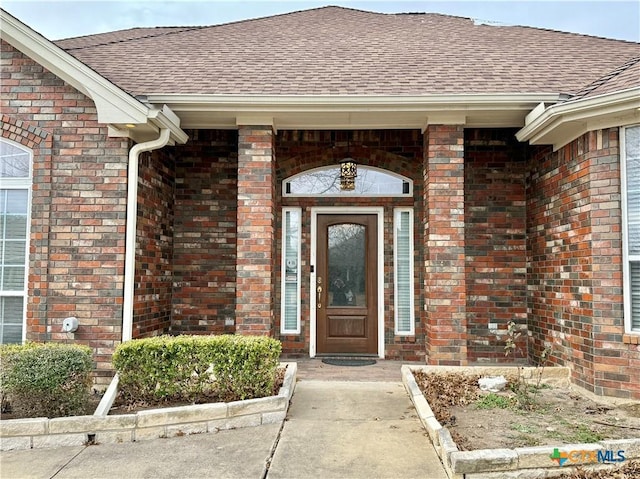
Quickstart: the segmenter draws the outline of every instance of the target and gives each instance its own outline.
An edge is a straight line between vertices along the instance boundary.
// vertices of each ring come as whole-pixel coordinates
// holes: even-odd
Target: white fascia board
[[[560,96],[556,94],[541,93],[537,94],[483,94],[403,96],[381,95],[225,95],[152,94],[144,97],[144,101],[153,104],[168,104],[183,120],[183,124],[189,128],[233,128],[248,121],[256,121],[261,124],[273,118],[273,125],[279,129],[323,129],[368,128],[378,129],[423,128],[428,124],[459,124],[508,127],[522,126],[525,115],[542,102],[557,102]]]
[[[586,133],[591,128],[605,128],[630,124],[638,121],[640,113],[640,87],[635,87],[627,90],[551,105],[540,113],[539,109],[528,124],[516,133],[516,138],[520,141],[528,141],[532,144],[552,144],[555,151],[582,134]]]
[[[276,112],[368,111],[372,109],[379,111],[389,110],[398,111],[451,111],[531,108],[541,102],[556,102],[559,98],[558,94],[541,93],[537,94],[463,94],[403,96],[398,95],[228,95],[151,94],[144,97],[150,104],[171,104],[176,111],[205,111]]]
[[[84,64],[6,12],[0,11],[2,38],[4,40],[65,81],[81,92],[88,96],[95,102],[98,113],[98,118],[101,123],[145,123],[148,111],[147,107]]]

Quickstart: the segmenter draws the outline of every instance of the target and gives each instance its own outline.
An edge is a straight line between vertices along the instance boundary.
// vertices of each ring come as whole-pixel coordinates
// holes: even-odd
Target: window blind
[[[396,209],[394,217],[394,256],[395,290],[394,298],[395,308],[395,333],[409,335],[414,334],[413,277],[413,227],[412,210]]]
[[[631,296],[630,300],[631,304],[631,329],[640,331],[640,261],[630,263],[630,286]]]
[[[625,138],[624,161],[625,187],[624,191],[626,200],[623,206],[626,220],[625,255],[628,263],[625,268],[628,273],[626,280],[626,310],[630,316],[627,320],[628,327],[634,331],[640,331],[640,125],[624,129]]]
[[[300,334],[300,270],[299,266],[300,254],[301,214],[301,209],[297,208],[291,208],[289,209],[283,209],[283,240],[282,263],[282,291],[281,332],[287,334]]]
[[[22,296],[15,297],[0,297],[0,344],[15,343],[20,343],[22,340],[22,329],[24,301]]]
[[[0,143],[0,196],[0,343],[18,343],[22,341],[25,315],[24,307],[26,292],[27,262],[29,222],[29,200],[31,184],[31,151],[15,143],[2,139]]]

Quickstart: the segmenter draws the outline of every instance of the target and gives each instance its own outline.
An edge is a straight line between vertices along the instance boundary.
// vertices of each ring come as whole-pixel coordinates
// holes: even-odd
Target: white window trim
[[[310,291],[316,292],[317,270],[315,269],[316,261],[317,235],[317,216],[320,214],[376,214],[378,226],[377,236],[378,246],[378,256],[377,260],[378,264],[377,278],[378,298],[378,357],[383,359],[385,354],[384,343],[384,207],[313,207],[311,210],[311,237],[310,264],[314,267],[310,277]],[[317,294],[310,294],[310,358],[316,357],[317,345],[317,319],[316,308]]]
[[[626,160],[626,130],[629,128],[640,127],[640,125],[631,125],[620,129],[620,156],[621,178],[622,227],[623,268],[624,323],[625,334],[633,334],[640,335],[640,330],[636,329],[632,329],[631,312],[631,294],[630,261],[640,261],[640,255],[629,255],[629,249],[628,238],[629,234],[628,223],[627,200],[627,183]]]
[[[282,226],[281,261],[281,307],[280,322],[281,326],[280,331],[282,335],[299,335],[301,332],[301,240],[302,218],[302,208],[298,207],[284,207],[282,210]],[[296,261],[297,261],[296,281],[297,287],[296,295],[297,299],[296,314],[296,329],[286,329],[285,324],[285,317],[286,297],[285,293],[286,273],[286,237],[287,235],[285,217],[288,212],[297,212],[300,220],[300,224],[298,228],[298,248]]]
[[[26,237],[25,260],[25,269],[24,286],[22,291],[10,291],[2,292],[0,289],[0,296],[7,297],[14,297],[23,296],[22,343],[26,342],[27,324],[28,288],[29,268],[29,255],[31,243],[32,198],[33,158],[33,151],[21,144],[5,138],[0,138],[0,141],[10,144],[23,151],[29,155],[29,172],[28,177],[20,178],[4,178],[0,177],[0,189],[14,189],[27,190],[27,220]]]
[[[414,223],[413,208],[394,208],[394,222],[393,227],[394,231],[393,235],[394,271],[394,334],[398,336],[415,336],[415,292],[414,263],[413,259],[414,245]],[[402,213],[409,213],[409,227],[410,231],[409,244],[409,250],[411,255],[410,268],[410,303],[412,307],[410,311],[410,327],[409,331],[400,331],[398,327],[398,285],[397,280],[398,276],[397,271],[398,260],[397,253],[397,223]]]

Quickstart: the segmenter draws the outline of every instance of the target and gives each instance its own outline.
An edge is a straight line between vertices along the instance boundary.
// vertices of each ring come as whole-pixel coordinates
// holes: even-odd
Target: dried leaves
[[[640,478],[640,462],[634,461],[629,461],[614,469],[605,469],[597,471],[586,471],[581,468],[579,468],[574,472],[562,475],[559,479],[636,479]]]
[[[463,406],[472,403],[480,397],[478,386],[479,375],[465,375],[453,373],[425,373],[421,371],[416,371],[414,376],[418,385],[423,392],[438,421],[444,424],[450,420],[450,415],[449,408],[452,406]]]

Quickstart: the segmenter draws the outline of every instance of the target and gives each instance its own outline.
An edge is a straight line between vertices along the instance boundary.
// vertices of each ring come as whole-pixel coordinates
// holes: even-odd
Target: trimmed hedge
[[[89,347],[75,344],[45,343],[35,343],[29,342],[23,345],[0,345],[0,372],[2,403],[8,402],[12,411],[25,417],[56,417],[86,414],[86,408],[90,398],[92,383],[92,351]]]
[[[113,356],[113,365],[119,375],[119,393],[124,402],[193,401],[202,396],[215,396],[224,401],[241,400],[272,395],[281,351],[281,343],[273,338],[257,336],[235,336],[231,335],[209,336],[183,336],[161,336],[129,341],[118,346]]]

